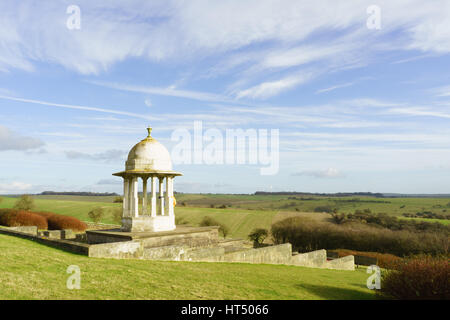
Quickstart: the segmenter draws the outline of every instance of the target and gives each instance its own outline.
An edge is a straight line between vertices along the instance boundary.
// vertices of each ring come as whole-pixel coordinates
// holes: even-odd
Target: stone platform
[[[53,239],[40,235],[36,228],[23,227],[11,228],[0,226],[0,234],[5,234],[20,237],[53,247],[75,253],[97,258],[134,259],[176,261],[217,262],[280,264],[296,266],[342,270],[355,270],[354,256],[348,256],[328,261],[326,250],[321,250],[305,253],[292,252],[292,247],[290,243],[255,248],[246,241],[239,239],[222,239],[218,237],[218,227],[178,227],[175,231],[159,232],[149,232],[129,233],[123,232],[119,229],[87,231],[88,244],[77,240]]]
[[[219,241],[218,231],[219,227],[215,226],[205,227],[196,227],[178,226],[175,230],[159,232],[124,232],[119,229],[104,230],[86,231],[87,237],[87,242],[90,244],[95,244],[110,243],[130,241],[138,241],[142,243],[144,247],[156,247],[174,245],[181,245],[191,247],[199,247],[217,244]]]

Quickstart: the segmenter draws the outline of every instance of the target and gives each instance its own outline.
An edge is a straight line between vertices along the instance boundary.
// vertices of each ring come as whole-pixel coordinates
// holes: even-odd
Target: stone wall
[[[350,256],[347,256],[329,261],[326,262],[325,268],[331,269],[342,270],[355,270],[355,263],[354,256],[352,255],[348,255]]]
[[[246,248],[242,242],[228,240],[219,242],[216,228],[198,230],[193,228],[191,232],[172,234],[164,234],[125,241],[95,244],[87,244],[69,240],[51,239],[37,235],[37,229],[29,228],[21,232],[14,228],[6,228],[0,227],[0,233],[12,235],[31,240],[60,249],[93,257],[102,258],[159,260],[180,261],[229,262],[264,264],[281,264],[298,266],[344,270],[355,270],[354,256],[349,256],[327,261],[326,250],[319,250],[307,253],[293,254],[292,247],[289,243],[254,249]]]
[[[155,237],[151,237],[139,239],[143,244],[145,248],[154,247],[158,247],[176,245],[181,245],[189,247],[201,247],[213,245],[219,243],[218,231],[218,227],[209,227],[208,229],[202,230],[199,227],[197,231],[175,234],[168,234]]]
[[[322,249],[323,250],[318,250],[306,253],[302,253],[298,254],[292,256],[289,264],[296,265],[296,266],[315,267],[319,267],[317,268],[323,267],[327,261],[326,250]]]
[[[327,262],[327,253],[325,249],[315,251],[293,255],[289,264],[299,266],[311,267],[316,268],[321,268],[341,270],[354,270],[355,266],[353,256],[348,256],[341,258],[335,259]]]
[[[187,246],[165,246],[159,247],[145,248],[143,254],[143,259],[152,260],[186,261],[193,261],[216,262],[221,261],[226,250],[222,247],[216,246],[195,248]]]
[[[260,248],[227,253],[224,256],[222,261],[227,262],[238,262],[255,263],[278,264],[286,264],[290,261],[292,254],[292,247],[290,243],[285,244],[277,245]]]
[[[0,227],[0,234],[4,234],[14,236],[25,239],[34,241],[38,243],[42,244],[74,253],[84,255],[88,255],[89,251],[89,245],[75,242],[68,240],[54,239],[50,239],[36,235],[28,233],[17,231],[10,228],[4,227]]]
[[[138,259],[142,258],[143,254],[143,249],[142,244],[138,241],[128,241],[124,242],[119,242],[99,244],[90,245],[88,256],[90,257],[103,258],[130,259]]]

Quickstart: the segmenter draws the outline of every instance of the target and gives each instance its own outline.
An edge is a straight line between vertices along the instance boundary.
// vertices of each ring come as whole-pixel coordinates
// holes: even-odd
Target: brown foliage
[[[401,260],[402,258],[399,257],[391,254],[385,253],[371,252],[359,251],[344,249],[336,249],[338,250],[333,250],[331,251],[337,252],[339,257],[344,257],[350,255],[354,255],[365,256],[375,258],[377,258],[377,265],[382,268],[392,268],[392,265]]]
[[[404,259],[396,263],[393,270],[386,271],[382,277],[381,292],[387,296],[397,299],[405,299],[409,300],[422,299],[450,299],[450,266],[448,258],[435,258],[428,256],[424,256],[407,259]]]
[[[47,229],[48,227],[47,219],[41,216],[31,212],[21,210],[9,209],[0,209],[0,225],[11,227],[22,226],[36,226],[40,229]]]
[[[400,231],[394,231],[380,227],[375,227],[355,222],[338,225],[326,222],[319,222],[299,217],[292,217],[277,222],[272,225],[271,232],[273,238],[276,243],[283,243],[290,242],[295,250],[302,252],[307,252],[322,249],[330,250],[342,248],[360,251],[365,251],[385,253],[390,253],[399,256],[404,256],[425,253],[435,255],[448,254],[449,238],[444,234],[426,232],[416,233],[404,230]]]
[[[56,214],[48,212],[36,212],[36,214],[46,218],[48,222],[48,230],[56,230],[71,229],[75,231],[86,231],[87,225],[83,222],[78,219],[73,217]]]

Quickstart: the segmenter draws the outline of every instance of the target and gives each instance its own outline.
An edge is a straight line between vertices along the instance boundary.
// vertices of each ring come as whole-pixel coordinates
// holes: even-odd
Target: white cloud
[[[152,102],[148,97],[144,102],[146,106],[151,107],[152,107]]]
[[[237,64],[246,63],[250,72],[253,83],[248,92],[248,79],[243,79],[245,87],[237,88],[247,97],[260,97],[270,96],[295,87],[303,82],[269,81],[266,76],[273,79],[280,68],[293,68],[314,63],[320,62],[323,70],[336,70],[360,63],[365,64],[380,51],[390,50],[419,50],[426,53],[445,54],[450,52],[450,3],[446,0],[427,1],[417,0],[387,1],[381,0],[376,3],[381,7],[382,29],[375,32],[366,28],[366,8],[373,3],[369,0],[341,1],[325,0],[319,5],[313,2],[285,0],[211,1],[197,0],[185,1],[157,0],[153,1],[131,0],[125,5],[118,1],[104,1],[100,3],[86,0],[79,0],[82,21],[80,30],[67,30],[65,5],[54,1],[28,1],[19,5],[13,0],[5,0],[0,3],[0,71],[8,71],[12,69],[34,70],[34,65],[42,62],[56,64],[83,74],[98,74],[109,69],[112,65],[130,58],[139,57],[160,64],[188,64],[195,70],[206,70],[204,63],[206,57],[214,57],[222,61],[244,53],[245,59],[235,59],[228,67],[233,68]],[[195,98],[208,99],[208,94],[166,89],[162,91],[154,88],[162,94]],[[263,87],[268,87],[269,94],[257,93]],[[370,45],[371,50],[360,50]]]
[[[328,169],[320,170],[307,170],[292,174],[294,176],[311,176],[317,178],[331,178],[331,179],[344,177],[344,174],[339,171],[338,169],[334,168],[326,168]]]
[[[291,76],[274,81],[265,82],[245,90],[239,91],[236,95],[238,99],[242,98],[265,99],[277,95],[282,92],[292,88],[298,85],[307,81],[313,75],[309,74],[302,75]]]
[[[0,151],[6,151],[11,150],[24,151],[41,148],[45,143],[39,139],[21,135],[17,133],[12,131],[5,127],[0,125]]]
[[[22,182],[14,181],[15,182],[7,183],[0,183],[0,194],[8,194],[21,193],[31,189],[32,188],[32,184]]]
[[[216,102],[219,101],[231,101],[228,98],[220,95],[204,92],[195,91],[189,90],[184,90],[176,89],[174,86],[164,87],[140,86],[124,84],[117,83],[113,83],[97,81],[87,81],[92,84],[114,89],[125,91],[134,92],[167,96],[185,98],[202,101]]]
[[[65,151],[66,157],[70,159],[82,159],[93,160],[98,161],[98,160],[107,162],[110,161],[121,160],[126,156],[127,152],[122,150],[118,150],[113,149],[103,152],[90,154],[90,153],[74,151]]]

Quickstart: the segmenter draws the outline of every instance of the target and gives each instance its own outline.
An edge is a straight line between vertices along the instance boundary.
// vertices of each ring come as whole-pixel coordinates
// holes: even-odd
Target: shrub
[[[123,203],[123,197],[119,196],[118,196],[114,198],[113,203]]]
[[[229,233],[229,229],[228,226],[224,225],[225,224],[220,224],[219,227],[219,231],[223,236],[225,239]]]
[[[315,208],[314,207],[314,212],[322,212],[331,213],[333,212],[335,208],[334,208],[330,206],[319,206]]]
[[[332,221],[337,224],[341,224],[345,222],[347,219],[345,214],[343,213],[339,214],[337,213],[333,213],[332,215],[331,213],[332,219]]]
[[[344,249],[337,249],[331,251],[337,252],[339,257],[344,257],[350,255],[354,255],[365,256],[375,258],[377,258],[377,265],[382,268],[392,268],[393,264],[403,259],[399,257],[391,254],[386,253],[370,252],[359,251]]]
[[[83,222],[73,217],[56,214],[48,218],[48,229],[51,230],[56,230],[71,229],[75,231],[85,231],[87,227],[87,225]]]
[[[87,227],[85,223],[74,217],[66,216],[53,213],[49,212],[32,212],[37,215],[38,215],[47,219],[48,225],[48,230],[56,230],[71,229],[75,231],[85,231]]]
[[[176,225],[180,225],[187,224],[187,223],[184,218],[177,216],[175,218],[175,223]]]
[[[219,226],[219,233],[221,233],[225,238],[229,233],[229,228],[225,225],[220,223],[211,217],[207,216],[205,216],[200,223],[200,226]]]
[[[444,254],[448,254],[449,238],[444,234],[424,232],[394,231],[379,227],[373,227],[355,222],[342,225],[338,225],[330,223],[313,221],[300,217],[292,217],[277,222],[271,226],[271,233],[276,243],[283,243],[290,242],[295,250],[301,252],[305,252],[323,249],[329,250],[341,248],[363,251],[386,253],[390,253],[398,256],[402,256],[414,254],[427,253],[435,255]]]
[[[89,218],[96,224],[100,222],[104,215],[104,209],[100,207],[99,207],[92,209],[88,214]]]
[[[121,208],[114,208],[111,210],[111,214],[114,222],[118,224],[121,224],[122,220],[123,209]]]
[[[248,235],[249,239],[253,241],[255,246],[258,246],[262,244],[269,234],[267,229],[261,228],[256,228]]]
[[[47,219],[34,213],[20,210],[10,209],[2,209],[0,212],[0,224],[8,227],[25,226],[36,226],[40,229],[47,229],[48,227]]]
[[[30,211],[35,207],[34,200],[30,195],[22,195],[16,202],[14,206],[14,209],[21,210]]]
[[[384,272],[382,276],[381,292],[387,296],[397,299],[406,299],[410,300],[415,299],[442,299],[446,300],[450,299],[450,266],[447,258],[434,258],[427,256],[408,259],[399,262],[395,265],[394,269]]]

